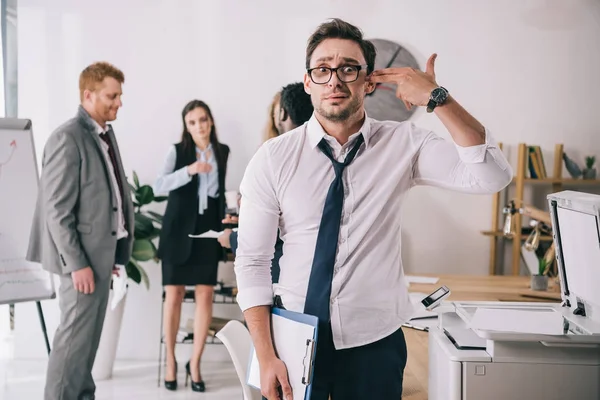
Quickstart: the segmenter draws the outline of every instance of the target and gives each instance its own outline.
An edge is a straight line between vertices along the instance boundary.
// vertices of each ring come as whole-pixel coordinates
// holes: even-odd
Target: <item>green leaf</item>
[[[153,221],[157,222],[161,224],[162,224],[163,220],[163,216],[162,215],[152,211],[147,211],[147,213]]]
[[[148,185],[144,185],[144,186],[139,187],[136,193],[136,198],[139,203],[143,206],[144,205],[150,204],[154,199],[154,195],[152,187]]]
[[[154,199],[155,202],[163,202],[168,200],[168,196],[156,196]]]
[[[128,182],[128,185],[130,189],[134,195],[136,194],[137,190],[132,184]]]
[[[161,230],[155,227],[153,231],[147,238],[148,240],[152,240],[158,238],[160,236]]]
[[[139,179],[136,172],[134,170],[133,172],[133,177],[135,185],[135,187],[136,189],[140,187],[139,180]]]
[[[139,261],[147,261],[154,258],[155,254],[155,249],[153,245],[150,240],[144,239],[136,239],[133,244],[132,259]]]
[[[147,290],[149,290],[150,287],[149,278],[146,272],[142,266],[134,260],[132,260],[133,265],[134,264],[138,271],[140,275],[141,279],[141,281],[143,281],[145,285]]]
[[[153,220],[141,213],[135,213],[135,227],[134,234],[136,239],[146,239],[150,237],[154,232],[155,228],[152,221]]]
[[[137,266],[135,265],[133,260],[130,260],[125,267],[128,278],[138,284],[141,282],[141,273]]]
[[[151,241],[159,237],[160,235],[161,230],[155,227],[153,227],[152,231],[146,232],[145,231],[143,237],[140,233],[136,232],[135,231],[135,236],[136,240],[147,240]]]

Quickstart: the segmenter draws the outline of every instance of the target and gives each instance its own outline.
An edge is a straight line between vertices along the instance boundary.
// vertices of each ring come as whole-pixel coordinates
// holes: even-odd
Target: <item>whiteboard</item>
[[[32,221],[36,204],[39,178],[33,138],[31,121],[27,119],[0,118],[0,304],[42,300],[56,297],[51,273],[42,269],[41,264],[29,262],[25,259],[28,247]]]

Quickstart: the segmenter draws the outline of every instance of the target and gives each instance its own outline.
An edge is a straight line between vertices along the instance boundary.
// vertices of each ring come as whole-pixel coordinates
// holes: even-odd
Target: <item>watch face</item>
[[[409,119],[416,109],[415,107],[408,111],[400,99],[396,97],[396,84],[384,83],[378,84],[374,92],[365,96],[365,108],[369,117],[379,120],[383,120],[404,121]],[[407,50],[395,42],[383,39],[370,39],[377,51],[375,63],[375,70],[387,68],[412,67],[416,69],[420,68],[414,56]]]
[[[444,102],[447,96],[447,92],[443,89],[441,88],[437,88],[433,90],[431,96],[434,101],[439,104],[439,103]]]

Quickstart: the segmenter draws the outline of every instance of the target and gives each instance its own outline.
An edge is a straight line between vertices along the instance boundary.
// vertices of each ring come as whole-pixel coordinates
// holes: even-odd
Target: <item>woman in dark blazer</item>
[[[194,348],[192,358],[186,365],[186,378],[191,377],[193,391],[204,391],[205,387],[200,371],[200,362],[212,314],[213,287],[217,282],[217,270],[219,261],[223,258],[223,249],[215,239],[192,239],[188,234],[198,234],[211,230],[220,231],[225,210],[225,180],[229,150],[228,146],[219,142],[212,114],[207,104],[198,100],[192,100],[182,110],[183,130],[181,141],[170,148],[162,170],[154,185],[154,192],[168,194],[168,203],[163,219],[158,255],[162,262],[162,278],[165,289],[164,318],[167,365],[165,377],[165,387],[171,391],[177,388],[177,364],[175,358],[175,342],[180,323],[181,306],[186,286],[195,286]]]

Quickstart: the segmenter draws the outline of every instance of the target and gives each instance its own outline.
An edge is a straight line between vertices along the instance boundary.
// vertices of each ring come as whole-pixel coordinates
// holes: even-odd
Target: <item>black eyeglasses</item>
[[[329,82],[334,72],[336,72],[337,77],[341,82],[348,83],[355,82],[358,78],[360,71],[367,68],[367,65],[343,65],[336,68],[325,67],[323,66],[307,69],[307,71],[312,81],[316,84],[325,84]]]

